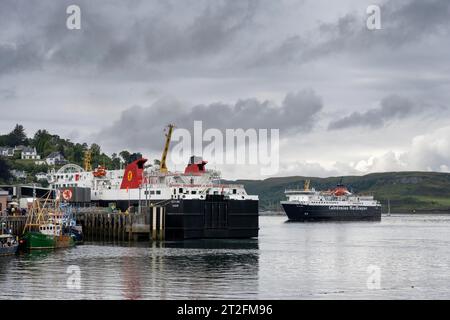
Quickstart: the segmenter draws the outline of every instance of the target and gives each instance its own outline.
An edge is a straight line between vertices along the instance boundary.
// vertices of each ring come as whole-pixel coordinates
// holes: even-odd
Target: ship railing
[[[169,187],[185,187],[196,188],[194,187],[201,188],[235,188],[237,189],[244,188],[244,185],[240,184],[169,184]]]
[[[314,193],[314,189],[307,190],[301,189],[285,189],[285,193]]]

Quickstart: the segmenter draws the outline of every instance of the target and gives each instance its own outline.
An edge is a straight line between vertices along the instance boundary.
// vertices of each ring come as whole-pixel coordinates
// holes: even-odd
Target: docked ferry
[[[356,195],[351,193],[343,184],[338,184],[333,190],[323,191],[317,191],[313,188],[309,188],[310,181],[306,181],[303,189],[292,189],[284,191],[287,197],[287,201],[282,201],[281,204],[289,220],[298,221],[312,221],[335,220],[345,221],[348,220],[368,220],[377,221],[381,220],[381,204],[371,196]]]
[[[258,195],[248,195],[243,185],[222,183],[219,171],[205,169],[207,162],[200,157],[192,156],[183,172],[170,172],[166,166],[166,158],[173,126],[170,125],[163,154],[160,162],[147,165],[147,159],[143,158],[135,160],[127,165],[124,170],[108,170],[102,166],[92,170],[86,170],[75,165],[66,165],[52,175],[50,183],[53,189],[57,190],[65,200],[75,203],[86,201],[105,207],[114,207],[123,211],[136,211],[140,208],[159,207],[164,209],[164,217],[157,219],[163,219],[167,239],[170,234],[175,238],[250,238],[258,236]]]

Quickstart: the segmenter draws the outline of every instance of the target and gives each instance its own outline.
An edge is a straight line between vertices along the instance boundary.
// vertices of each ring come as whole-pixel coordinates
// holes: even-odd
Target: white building
[[[44,180],[48,181],[48,177],[47,173],[41,172],[40,172],[35,175],[35,176],[38,181],[40,180]]]
[[[26,147],[22,149],[21,154],[21,159],[26,160],[39,160],[40,158],[40,157],[37,153],[36,148],[34,148]]]
[[[47,165],[52,166],[59,165],[67,163],[67,162],[64,157],[60,152],[53,152],[48,156],[47,157],[45,161],[46,161]]]
[[[11,170],[11,174],[17,179],[26,179],[27,175],[26,175],[25,171],[15,170]]]
[[[0,156],[9,157],[13,157],[14,155],[14,148],[4,147],[0,147]]]

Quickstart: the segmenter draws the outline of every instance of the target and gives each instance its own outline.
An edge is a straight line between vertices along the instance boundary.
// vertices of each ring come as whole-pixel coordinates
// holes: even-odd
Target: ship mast
[[[168,127],[168,131],[166,135],[166,139],[164,148],[163,153],[161,159],[160,168],[160,172],[163,173],[167,173],[168,171],[166,163],[166,160],[170,144],[170,142],[174,126],[173,124],[169,124]]]
[[[304,186],[304,191],[310,191],[310,181],[308,178],[306,181],[305,179]]]

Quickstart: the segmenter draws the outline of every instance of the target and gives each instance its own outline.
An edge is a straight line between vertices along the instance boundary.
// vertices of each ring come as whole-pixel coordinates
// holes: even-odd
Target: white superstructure
[[[288,200],[281,203],[288,203],[315,206],[327,206],[331,208],[337,208],[341,206],[345,207],[352,206],[358,206],[371,207],[380,206],[379,201],[375,200],[373,196],[365,195],[355,195],[350,193],[344,186],[340,185],[333,190],[320,192],[313,189],[291,189],[285,190],[285,194]]]
[[[184,172],[174,172],[160,173],[159,167],[153,166],[143,167],[145,159],[138,160],[128,165],[125,170],[103,170],[99,175],[99,170],[87,171],[76,165],[67,165],[49,175],[49,182],[53,189],[58,190],[74,187],[91,188],[91,201],[127,201],[131,200],[152,201],[161,201],[171,199],[205,199],[206,195],[223,195],[230,199],[241,200],[259,200],[257,195],[248,195],[242,184],[222,184],[218,172],[204,169],[205,161],[193,157]],[[191,170],[197,166],[201,166],[201,170]]]

